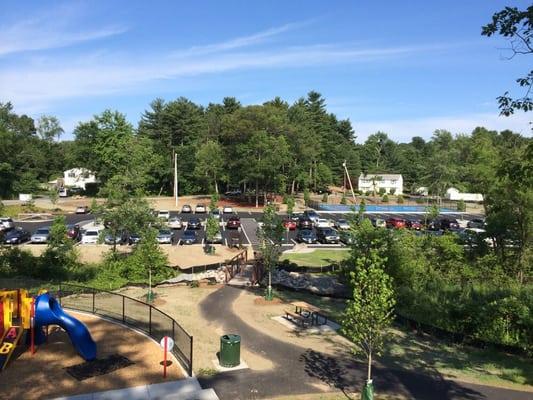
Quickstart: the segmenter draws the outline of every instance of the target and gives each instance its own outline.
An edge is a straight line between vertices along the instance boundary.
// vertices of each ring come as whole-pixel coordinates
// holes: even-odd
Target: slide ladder
[[[10,326],[4,333],[0,342],[0,371],[5,368],[19,341],[24,331],[23,326]]]

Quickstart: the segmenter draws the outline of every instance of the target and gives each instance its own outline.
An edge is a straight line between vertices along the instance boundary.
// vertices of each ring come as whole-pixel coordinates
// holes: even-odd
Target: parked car
[[[442,230],[447,230],[456,231],[460,229],[460,226],[456,219],[452,218],[438,218],[433,221],[431,221],[428,225],[428,229],[433,231]]]
[[[170,212],[167,210],[159,210],[158,213],[157,218],[168,221],[170,217]]]
[[[42,243],[47,243],[50,237],[50,227],[42,227],[38,229],[37,229],[31,237],[31,243],[41,244]]]
[[[128,238],[125,232],[121,232],[116,235],[117,236],[110,234],[105,235],[104,239],[104,243],[108,245],[120,245],[125,244],[128,242]]]
[[[350,229],[350,225],[348,221],[345,219],[339,219],[335,222],[334,226],[336,229],[341,230],[348,230]]]
[[[331,222],[327,219],[321,218],[317,218],[314,222],[315,227],[318,228],[330,228],[331,226]]]
[[[284,228],[290,230],[295,230],[297,226],[297,224],[295,221],[288,219],[286,220],[284,220],[283,223]]]
[[[197,204],[195,208],[195,213],[206,213],[207,211],[206,207],[205,205],[200,203],[201,204]]]
[[[386,221],[382,219],[378,218],[371,217],[370,220],[372,224],[374,227],[385,228],[386,226]]]
[[[413,230],[420,231],[423,227],[423,223],[419,220],[407,220],[406,223],[406,227]]]
[[[129,235],[128,240],[129,245],[134,245],[140,242],[141,238],[139,234],[135,233],[133,233]]]
[[[296,241],[303,243],[312,244],[317,242],[317,235],[310,229],[302,229],[301,231],[300,229],[296,237]]]
[[[479,218],[474,218],[467,223],[467,228],[485,229],[486,227],[485,219]]]
[[[85,205],[83,206],[78,206],[76,209],[76,214],[85,214],[89,213],[89,207]]]
[[[223,238],[221,233],[220,231],[211,239],[213,240],[208,240],[206,236],[206,243],[211,244],[220,244],[223,242]]]
[[[240,218],[237,216],[233,216],[229,218],[226,225],[228,229],[238,229],[241,225]]]
[[[0,218],[0,231],[7,231],[14,228],[15,227],[14,222],[12,218],[5,217],[1,217],[3,218]]]
[[[177,217],[171,217],[168,222],[168,227],[171,229],[182,229],[183,225],[181,218]]]
[[[216,219],[219,220],[221,219],[221,213],[219,209],[215,209],[210,212],[210,214],[211,216]]]
[[[69,224],[71,225],[67,225],[67,236],[71,239],[77,241],[79,241],[81,238],[81,233],[80,226],[76,224]]]
[[[225,195],[229,197],[238,196],[240,196],[242,194],[241,190],[237,189],[235,190],[233,190],[225,192]]]
[[[3,239],[3,242],[7,244],[19,244],[24,243],[30,240],[31,236],[31,234],[27,231],[21,228],[15,228],[17,229],[12,229],[5,233],[5,235]]]
[[[200,229],[202,225],[201,224],[201,220],[198,218],[194,217],[189,220],[187,224],[187,229]]]
[[[182,206],[181,213],[192,213],[192,207],[190,205],[186,204]]]
[[[319,215],[316,211],[312,210],[307,210],[305,211],[304,212],[304,216],[306,217],[315,223],[317,219],[321,218],[320,217]]]
[[[223,214],[233,214],[234,212],[233,208],[230,206],[225,206],[223,209]]]
[[[324,244],[335,244],[339,243],[340,239],[340,237],[337,231],[331,228],[324,228],[322,229],[317,229],[317,235],[316,233],[317,239],[318,241]]]
[[[301,229],[312,229],[313,225],[313,221],[308,218],[304,216],[305,217],[300,218],[298,222],[298,228]]]
[[[292,213],[289,217],[292,221],[296,222],[300,221],[298,220],[303,217],[303,213]]]
[[[351,245],[351,244],[355,243],[355,238],[351,231],[347,230],[343,230],[339,232],[339,237],[341,242],[347,245]]]
[[[386,227],[390,229],[394,228],[395,229],[399,229],[404,228],[406,227],[406,223],[404,219],[391,217],[393,218],[386,219]]]
[[[197,239],[196,232],[196,231],[191,229],[187,229],[185,230],[184,231],[181,239],[181,243],[187,245],[189,245],[195,243]]]
[[[86,230],[82,232],[81,243],[84,244],[94,244],[98,243],[99,238],[100,234],[100,230],[95,228],[91,228]]]
[[[159,244],[171,244],[173,235],[172,231],[168,229],[160,229],[156,238]]]
[[[233,231],[229,233],[228,242],[228,247],[232,248],[235,247],[240,248],[242,244],[242,238],[241,234],[237,231]]]

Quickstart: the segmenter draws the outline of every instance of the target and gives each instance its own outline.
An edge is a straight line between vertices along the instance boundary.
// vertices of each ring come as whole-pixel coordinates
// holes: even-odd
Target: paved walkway
[[[111,390],[58,398],[54,400],[150,400],[218,400],[216,393],[211,389],[202,389],[195,377],[186,379],[156,384],[138,386],[121,389]]]
[[[289,395],[318,393],[317,384],[330,386],[332,390],[360,391],[361,385],[365,380],[366,366],[353,361],[352,357],[348,354],[329,355],[274,339],[252,328],[232,312],[232,304],[243,289],[225,286],[204,299],[200,306],[205,318],[221,325],[225,331],[241,335],[243,345],[249,350],[272,361],[275,367],[268,371],[241,370],[219,374],[211,377],[200,378],[201,387],[214,388],[221,400],[259,399],[281,395]],[[481,399],[532,400],[533,394],[524,392],[458,382],[445,379],[439,374],[424,375],[413,372],[374,367],[374,382],[377,393],[402,394],[408,398],[437,400],[460,399]]]

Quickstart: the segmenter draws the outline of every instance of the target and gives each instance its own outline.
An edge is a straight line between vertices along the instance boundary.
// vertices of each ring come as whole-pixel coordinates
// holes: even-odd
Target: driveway
[[[214,388],[221,400],[259,399],[285,395],[320,393],[319,387],[331,390],[340,390],[348,392],[359,392],[366,376],[366,366],[353,360],[349,354],[326,355],[309,348],[304,348],[278,340],[264,334],[248,325],[232,311],[232,305],[243,289],[225,286],[204,299],[200,304],[200,309],[207,320],[220,324],[225,332],[239,334],[243,344],[248,350],[272,361],[275,367],[267,371],[239,370],[198,379],[204,388]],[[430,376],[408,371],[374,367],[373,371],[375,388],[377,393],[401,394],[409,398],[438,400],[451,399],[482,399],[531,400],[532,393],[465,383],[445,379],[437,373]]]

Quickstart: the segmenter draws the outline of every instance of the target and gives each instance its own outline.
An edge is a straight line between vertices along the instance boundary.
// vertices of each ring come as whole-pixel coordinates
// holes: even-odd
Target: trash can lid
[[[233,334],[227,334],[222,336],[222,339],[225,341],[233,343],[240,342],[241,337],[239,336],[241,335]]]

